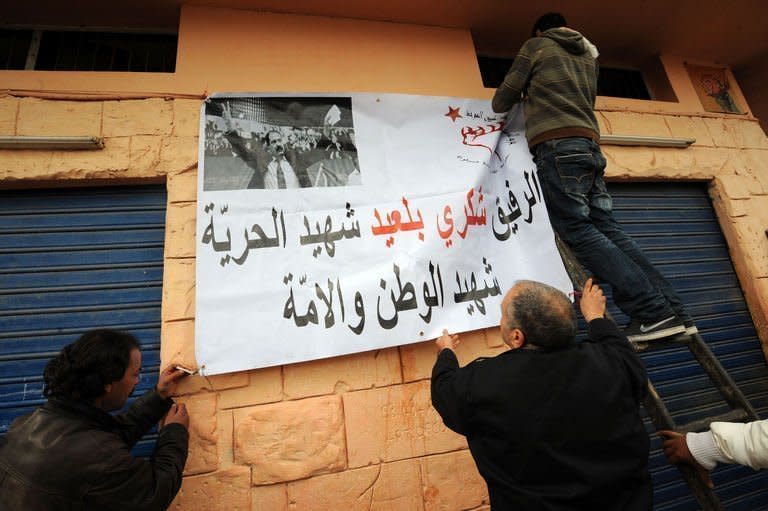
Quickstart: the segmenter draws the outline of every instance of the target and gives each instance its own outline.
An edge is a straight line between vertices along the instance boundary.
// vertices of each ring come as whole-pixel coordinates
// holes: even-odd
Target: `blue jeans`
[[[611,196],[607,192],[604,177],[606,162],[598,144],[588,138],[575,137],[550,140],[534,146],[538,177],[543,189],[551,224],[562,240],[569,245],[580,262],[601,281],[612,285],[614,301],[618,307],[633,319],[644,321],[660,320],[676,313],[683,320],[689,319],[679,297],[670,284],[650,262],[639,247],[613,217]]]

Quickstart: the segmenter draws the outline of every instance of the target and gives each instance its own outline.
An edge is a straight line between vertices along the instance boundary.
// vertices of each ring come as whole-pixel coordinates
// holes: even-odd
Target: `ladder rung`
[[[684,333],[675,336],[653,341],[630,342],[636,352],[648,352],[660,349],[668,348],[673,346],[688,345],[692,342],[692,337]]]
[[[726,413],[697,420],[688,423],[675,428],[680,432],[696,432],[709,429],[709,425],[713,422],[744,422],[750,418],[749,414],[744,410],[740,408],[737,408]]]

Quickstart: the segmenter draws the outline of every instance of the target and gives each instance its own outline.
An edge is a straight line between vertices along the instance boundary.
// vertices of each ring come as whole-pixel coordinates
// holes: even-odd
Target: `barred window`
[[[0,69],[10,70],[17,69],[25,69],[27,58],[32,40],[33,30],[10,30],[0,29]]]
[[[59,71],[112,71],[173,73],[175,69],[178,36],[173,34],[122,33],[106,32],[0,29],[0,60],[3,64],[3,69],[17,69]]]

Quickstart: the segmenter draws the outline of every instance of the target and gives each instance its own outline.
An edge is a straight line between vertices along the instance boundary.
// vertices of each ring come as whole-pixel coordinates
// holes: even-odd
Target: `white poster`
[[[493,113],[487,100],[385,94],[289,95],[217,94],[205,101],[201,117],[196,246],[196,358],[203,374],[216,374],[298,362],[428,340],[437,337],[443,329],[458,332],[499,325],[502,295],[519,279],[538,280],[570,293],[572,287],[556,249],[541,190],[525,137],[521,110],[515,110],[506,117]]]

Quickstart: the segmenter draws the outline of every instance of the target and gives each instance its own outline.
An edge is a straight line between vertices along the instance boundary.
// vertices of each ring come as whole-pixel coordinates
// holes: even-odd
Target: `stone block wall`
[[[431,341],[304,363],[209,377],[191,377],[184,382],[178,399],[189,406],[191,442],[184,483],[172,509],[209,510],[472,510],[488,510],[488,492],[474,465],[463,438],[446,429],[430,404],[428,379],[437,352]],[[174,99],[59,101],[7,96],[0,98],[0,135],[94,135],[106,138],[103,151],[40,151],[0,150],[0,186],[26,187],[46,182],[98,184],[164,180],[168,190],[162,311],[161,356],[164,365],[175,362],[194,367],[195,271],[195,215],[199,100]],[[711,196],[762,342],[768,346],[768,162],[768,141],[756,121],[732,116],[684,115],[605,110],[598,112],[604,134],[686,137],[697,139],[690,149],[604,146],[611,180],[695,180],[709,182]],[[504,351],[497,328],[462,334],[459,356],[461,363]]]
[[[437,349],[429,342],[229,375],[191,378],[185,382],[179,399],[189,405],[192,419],[190,460],[185,469],[186,480],[172,509],[225,509],[208,494],[226,492],[232,509],[271,510],[322,510],[347,508],[365,510],[401,510],[488,509],[487,488],[475,469],[464,438],[448,430],[430,404],[429,377]],[[464,333],[458,355],[464,364],[481,355],[492,355],[503,351],[497,329]]]
[[[757,121],[732,116],[698,115],[664,115],[617,111],[600,111],[597,116],[603,134],[656,136],[697,139],[688,149],[602,146],[608,163],[606,174],[610,180],[681,181],[697,180],[709,183],[709,192],[737,274],[765,352],[768,357],[768,296],[765,292],[768,287],[768,139]]]

